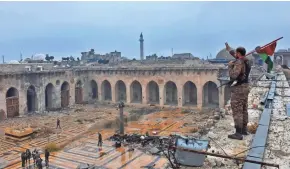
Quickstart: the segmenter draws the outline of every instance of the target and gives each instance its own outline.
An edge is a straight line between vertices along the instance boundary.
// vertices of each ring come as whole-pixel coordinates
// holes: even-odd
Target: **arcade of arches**
[[[119,80],[114,83],[108,80],[104,80],[99,83],[92,79],[87,82],[80,80],[77,81],[74,86],[75,93],[70,93],[70,82],[64,81],[55,86],[51,83],[48,83],[45,87],[45,102],[41,103],[38,92],[39,89],[32,85],[28,87],[25,93],[26,97],[19,97],[19,92],[17,88],[12,87],[7,89],[6,96],[6,109],[0,110],[0,119],[5,113],[6,117],[14,117],[20,114],[19,109],[20,107],[19,102],[19,98],[26,98],[26,108],[27,112],[33,112],[41,110],[50,110],[63,107],[63,108],[67,107],[71,104],[80,104],[90,99],[102,101],[110,101],[117,102],[122,101],[126,103],[132,103],[161,105],[185,106],[210,107],[216,107],[223,106],[230,98],[230,89],[223,86],[222,91],[217,88],[217,84],[211,81],[206,82],[203,86],[198,88],[192,81],[188,81],[183,84],[178,84],[179,86],[173,81],[168,81],[162,84],[162,85],[153,80],[143,84],[136,80],[129,83],[125,81]],[[87,86],[89,90],[83,90]],[[70,100],[72,96],[74,99]]]

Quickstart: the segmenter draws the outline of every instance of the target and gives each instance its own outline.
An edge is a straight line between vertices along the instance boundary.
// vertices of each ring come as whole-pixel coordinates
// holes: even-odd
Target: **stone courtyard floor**
[[[55,130],[56,121],[56,117],[60,117],[62,129],[55,132],[58,134],[51,134],[48,140],[45,136],[26,141],[20,144],[15,144],[8,141],[2,137],[1,144],[1,152],[0,157],[6,164],[10,164],[8,168],[21,168],[20,157],[21,152],[28,148],[32,150],[35,148],[42,150],[45,145],[52,142],[59,144],[63,144],[64,142],[68,142],[62,150],[51,154],[50,163],[50,168],[75,168],[80,164],[94,164],[101,167],[110,168],[141,168],[144,166],[155,164],[155,168],[166,168],[168,161],[164,158],[159,156],[155,156],[136,150],[134,152],[128,151],[128,147],[124,147],[115,149],[112,142],[105,139],[113,135],[116,131],[117,127],[113,125],[105,127],[104,121],[115,121],[118,114],[117,108],[95,108],[90,105],[79,108],[75,108],[60,114],[51,113],[44,116],[37,116],[25,117],[1,122],[1,127],[12,126],[12,124],[33,125],[39,126],[44,125]],[[214,115],[213,111],[208,111],[202,112],[171,108],[165,108],[164,110],[142,116],[140,119],[128,122],[125,127],[126,133],[140,133],[144,134],[147,132],[157,131],[159,136],[167,136],[173,133],[185,135],[200,135],[206,129],[213,126],[216,120],[213,120]],[[97,148],[97,131],[102,133],[104,141],[104,145],[102,149]],[[130,107],[123,111],[128,117]],[[93,126],[102,122],[101,125]],[[75,141],[70,139],[76,137]],[[89,120],[94,118],[94,122]],[[80,133],[84,133],[79,137]]]

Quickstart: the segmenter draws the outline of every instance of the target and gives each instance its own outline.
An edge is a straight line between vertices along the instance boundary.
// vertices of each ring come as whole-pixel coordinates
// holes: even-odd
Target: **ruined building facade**
[[[176,67],[172,68],[129,68],[125,69],[111,68],[88,68],[49,70],[24,72],[4,73],[0,74],[0,118],[12,117],[32,112],[42,112],[46,110],[52,110],[67,107],[73,104],[85,103],[94,100],[116,103],[123,100],[126,104],[151,104],[163,106],[194,107],[200,108],[205,107],[223,107],[225,103],[229,98],[229,89],[226,87],[216,88],[221,83],[218,78],[222,71],[218,68],[205,68]]]

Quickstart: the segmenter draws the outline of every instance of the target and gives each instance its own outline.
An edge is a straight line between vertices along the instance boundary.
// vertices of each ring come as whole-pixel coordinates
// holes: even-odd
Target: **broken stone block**
[[[155,147],[152,148],[148,151],[152,154],[157,154],[161,151],[157,148]]]

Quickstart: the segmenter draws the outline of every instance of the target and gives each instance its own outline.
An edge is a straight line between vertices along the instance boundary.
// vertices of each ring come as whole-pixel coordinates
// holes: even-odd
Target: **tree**
[[[73,56],[70,56],[70,60],[72,61],[76,61],[75,60]]]
[[[49,54],[46,54],[45,60],[47,61],[51,61],[50,60]]]
[[[80,61],[79,57],[77,57],[77,60]]]
[[[50,56],[49,59],[49,61],[53,61],[54,60],[54,56]]]
[[[137,59],[134,58],[131,60],[135,61]]]

